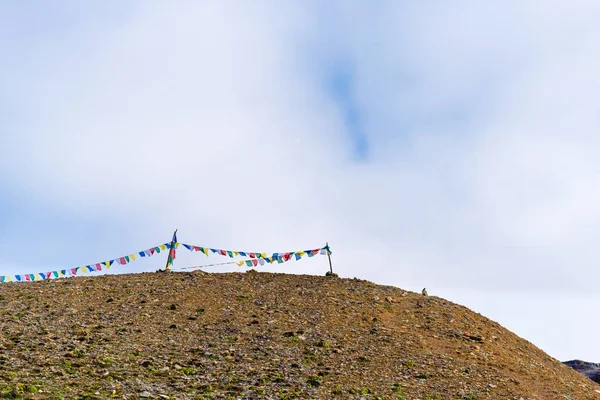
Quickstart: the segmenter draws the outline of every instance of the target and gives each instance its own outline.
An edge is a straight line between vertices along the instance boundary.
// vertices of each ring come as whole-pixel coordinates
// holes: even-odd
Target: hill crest
[[[1,293],[0,392],[4,397],[45,398],[245,398],[361,398],[420,399],[600,399],[600,386],[492,321],[450,301],[356,279],[251,272],[243,273],[213,274],[198,271],[183,273],[154,273],[84,277],[2,285]]]

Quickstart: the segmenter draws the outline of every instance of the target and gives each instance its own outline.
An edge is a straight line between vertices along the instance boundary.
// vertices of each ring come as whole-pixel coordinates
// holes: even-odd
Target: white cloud
[[[581,292],[593,293],[600,274],[595,266],[595,234],[600,226],[598,172],[597,72],[600,61],[593,40],[599,33],[592,17],[600,6],[582,0],[566,8],[556,1],[527,6],[520,2],[457,3],[439,2],[434,5],[384,5],[363,7],[345,2],[326,7],[313,3],[236,3],[221,2],[139,3],[124,16],[109,13],[54,35],[38,35],[23,44],[28,53],[0,71],[15,77],[9,85],[14,110],[10,125],[19,135],[2,138],[7,149],[0,166],[10,172],[11,185],[75,218],[105,219],[130,246],[153,242],[177,226],[182,240],[215,247],[287,251],[290,245],[305,248],[331,241],[335,267],[344,276],[357,276],[414,290],[427,286],[433,294],[451,292],[477,310],[484,292],[491,299],[502,299],[498,292],[552,294],[568,297]],[[352,63],[353,95],[370,144],[367,161],[355,163],[342,112],[324,83],[339,63]],[[535,302],[531,312],[551,322],[554,329],[578,320],[556,318],[550,302]],[[514,321],[515,304],[484,306],[499,322]],[[328,263],[312,261],[290,266],[290,272],[323,273]],[[600,354],[582,340],[568,350],[598,361]],[[517,332],[531,332],[530,341],[543,340],[544,329],[529,329],[525,318],[514,325]],[[558,339],[543,345],[552,355],[570,358]],[[86,20],[85,10],[74,18]]]

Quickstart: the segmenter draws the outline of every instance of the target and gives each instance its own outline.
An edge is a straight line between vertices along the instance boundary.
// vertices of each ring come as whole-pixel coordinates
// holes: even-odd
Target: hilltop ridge
[[[0,394],[6,398],[100,398],[247,399],[338,398],[433,399],[600,399],[600,386],[489,319],[449,301],[355,279],[253,272],[214,274],[199,271],[186,273],[152,273],[73,278],[1,285],[0,306]]]

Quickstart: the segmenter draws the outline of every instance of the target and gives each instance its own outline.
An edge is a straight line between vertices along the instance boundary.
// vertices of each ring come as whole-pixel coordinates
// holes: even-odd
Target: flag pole
[[[334,275],[333,274],[331,258],[331,253],[330,251],[328,242],[326,242],[326,244],[325,249],[326,247],[329,262],[330,270],[330,274]]]
[[[171,258],[171,254],[173,254],[174,249],[176,241],[176,238],[177,228],[174,232],[170,247],[169,254],[167,261],[166,268],[165,266],[165,271],[169,271],[170,270]]]

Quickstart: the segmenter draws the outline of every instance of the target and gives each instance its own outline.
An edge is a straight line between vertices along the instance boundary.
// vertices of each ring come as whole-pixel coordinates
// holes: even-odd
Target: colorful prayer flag
[[[166,269],[168,269],[172,266],[174,261],[176,257],[177,242],[176,231],[175,231],[172,242],[170,246],[169,245],[170,249],[168,257]]]

